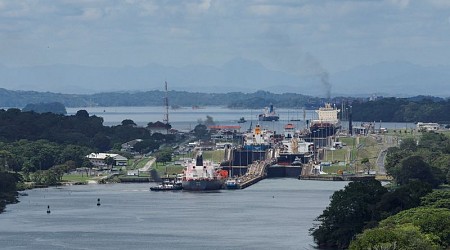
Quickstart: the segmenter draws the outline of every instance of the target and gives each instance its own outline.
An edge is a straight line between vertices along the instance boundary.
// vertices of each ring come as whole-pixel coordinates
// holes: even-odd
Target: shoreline
[[[15,191],[13,192],[0,193],[0,214],[2,214],[5,210],[7,205],[14,204],[19,202],[18,196],[20,195],[19,192]]]

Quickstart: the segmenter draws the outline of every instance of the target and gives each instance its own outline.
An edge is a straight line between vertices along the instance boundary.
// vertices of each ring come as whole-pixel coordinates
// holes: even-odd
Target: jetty
[[[239,189],[243,189],[248,187],[254,184],[267,177],[268,168],[276,163],[276,159],[272,158],[268,158],[270,159],[262,160],[258,160],[249,165],[246,173],[238,178],[237,180]]]

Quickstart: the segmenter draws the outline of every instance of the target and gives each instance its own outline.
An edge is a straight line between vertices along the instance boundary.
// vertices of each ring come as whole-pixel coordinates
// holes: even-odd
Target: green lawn
[[[346,162],[351,161],[356,169],[363,169],[367,166],[362,166],[361,162],[364,158],[368,158],[372,169],[375,167],[377,158],[382,146],[372,137],[343,137],[338,139],[346,145],[343,149],[337,149],[333,151],[327,149],[323,161],[334,162],[338,161],[342,162]],[[339,170],[346,170],[345,166],[332,166],[327,168],[327,170],[323,172],[335,173]],[[347,169],[349,172],[354,170]]]
[[[216,150],[212,151],[203,151],[203,159],[210,160],[212,160],[214,162],[219,163],[223,161],[224,157],[224,150]]]
[[[82,174],[66,174],[62,177],[62,181],[65,182],[88,182],[86,181],[91,180],[95,178],[93,176],[90,176],[90,177],[85,174],[81,175]]]
[[[162,176],[166,174],[166,173],[170,175],[175,174],[179,174],[183,172],[184,167],[179,165],[174,165],[170,164],[164,165],[160,163],[156,165],[154,165],[153,169],[155,169],[161,177]]]

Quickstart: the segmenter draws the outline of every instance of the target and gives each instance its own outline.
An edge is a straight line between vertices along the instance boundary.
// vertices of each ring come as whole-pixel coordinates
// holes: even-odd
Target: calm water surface
[[[329,203],[329,198],[334,191],[343,188],[348,182],[301,181],[296,179],[282,178],[284,179],[266,179],[244,190],[223,190],[215,192],[201,193],[181,191],[173,192],[150,192],[149,187],[156,184],[120,184],[73,186],[58,188],[36,189],[27,191],[28,196],[20,196],[20,203],[7,206],[6,212],[0,215],[0,249],[314,249],[314,243],[308,232],[317,217]],[[46,213],[47,205],[51,206],[51,214]],[[96,206],[97,198],[101,198],[101,206]]]
[[[258,121],[258,114],[262,113],[263,109],[232,109],[221,107],[208,106],[200,109],[193,109],[189,107],[173,110],[169,110],[169,121],[174,128],[181,131],[187,131],[191,130],[197,125],[199,120],[206,120],[206,116],[211,116],[217,125],[236,125],[241,126],[241,131],[246,131],[252,122],[253,127],[257,122],[265,129],[277,131],[281,133],[287,123],[293,123],[297,129],[302,129],[306,127],[306,120],[318,119],[317,114],[314,110],[305,110],[305,112],[301,109],[274,109],[280,117],[279,122],[265,121]],[[79,110],[84,109],[91,115],[101,116],[104,120],[104,125],[110,126],[119,124],[125,119],[132,119],[137,125],[146,126],[148,122],[163,121],[165,111],[164,107],[153,107],[93,107],[67,108],[68,115],[74,115]],[[387,123],[376,121],[376,128],[382,127],[390,129],[409,128],[415,128],[415,124],[411,123]],[[237,123],[240,117],[244,117],[247,121],[246,123]],[[343,121],[341,126],[348,128],[348,121]],[[352,126],[358,126],[362,123],[355,121]]]

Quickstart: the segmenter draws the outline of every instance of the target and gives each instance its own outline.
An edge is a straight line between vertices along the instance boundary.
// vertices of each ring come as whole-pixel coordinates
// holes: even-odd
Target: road
[[[156,158],[155,157],[151,157],[151,158],[143,167],[138,170],[141,172],[148,171],[152,168],[151,167],[156,160]]]
[[[376,164],[378,168],[378,174],[381,175],[386,175],[385,163],[387,151],[388,148],[396,146],[397,142],[397,138],[393,136],[387,135],[386,135],[382,141],[384,141],[383,146],[383,147],[380,151],[377,159]]]

